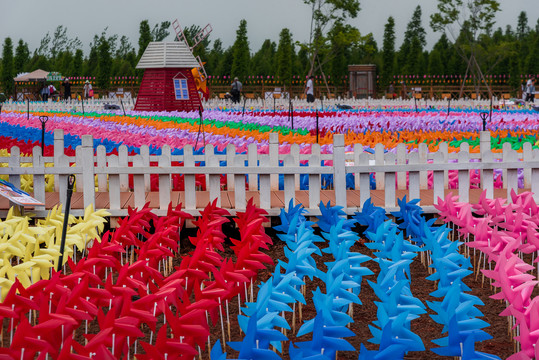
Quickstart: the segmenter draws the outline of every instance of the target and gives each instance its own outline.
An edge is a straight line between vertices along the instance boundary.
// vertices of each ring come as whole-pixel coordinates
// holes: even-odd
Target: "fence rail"
[[[250,145],[246,154],[237,154],[233,145],[228,145],[226,155],[215,155],[213,145],[206,145],[204,155],[194,155],[192,146],[185,146],[183,155],[172,155],[169,146],[163,146],[161,155],[150,155],[148,146],[141,146],[140,154],[129,156],[125,146],[121,146],[117,155],[106,155],[103,145],[94,150],[92,136],[82,136],[82,145],[76,148],[76,156],[70,157],[64,154],[64,137],[62,129],[54,132],[54,157],[42,157],[40,147],[34,147],[32,157],[21,157],[18,147],[11,148],[10,157],[0,157],[0,175],[8,175],[10,182],[20,187],[22,175],[33,175],[33,195],[38,201],[46,202],[45,174],[55,175],[55,188],[61,203],[65,203],[67,175],[76,174],[76,189],[84,206],[97,205],[96,199],[103,194],[108,195],[107,207],[113,216],[127,216],[124,199],[127,193],[132,196],[134,207],[142,207],[148,198],[153,180],[159,182],[159,190],[155,197],[155,214],[164,215],[173,195],[172,180],[176,174],[183,175],[184,187],[182,201],[185,209],[195,215],[201,208],[199,197],[221,204],[225,196],[229,197],[232,213],[245,209],[248,198],[255,195],[260,206],[273,216],[278,215],[282,206],[275,206],[271,193],[279,190],[279,174],[283,177],[283,204],[301,202],[313,214],[319,213],[318,206],[326,184],[323,175],[332,175],[332,200],[351,215],[378,189],[383,191],[385,211],[395,211],[398,192],[405,190],[410,198],[417,198],[428,189],[428,174],[432,173],[432,198],[444,197],[449,183],[448,170],[458,171],[458,194],[462,201],[468,201],[470,193],[470,171],[480,170],[481,174],[481,187],[491,199],[494,194],[494,169],[502,169],[504,188],[509,199],[512,190],[518,191],[518,171],[523,168],[524,187],[535,193],[534,201],[539,202],[539,149],[532,150],[531,144],[525,144],[522,153],[518,153],[506,143],[501,154],[491,152],[489,131],[480,133],[480,154],[471,154],[468,143],[462,143],[459,153],[449,154],[447,143],[440,144],[438,152],[429,153],[425,144],[420,144],[418,152],[408,152],[404,143],[398,146],[395,153],[386,151],[381,143],[376,146],[374,154],[364,152],[361,144],[355,144],[353,152],[345,152],[344,135],[334,135],[333,154],[321,154],[319,145],[313,144],[311,154],[300,154],[298,145],[291,145],[289,153],[279,154],[279,138],[277,132],[270,135],[269,154],[258,154],[255,143]],[[300,190],[300,175],[308,177],[308,191]],[[206,186],[205,191],[197,184],[196,175],[204,175]],[[354,194],[347,188],[347,177],[353,173]],[[46,209],[42,206],[31,211],[38,216],[46,216]],[[371,191],[370,173],[375,175],[376,189]],[[75,216],[83,213],[82,209],[72,209]],[[350,196],[356,197],[356,204],[352,206]],[[434,211],[433,206],[426,206],[425,211]],[[20,166],[30,161],[32,167]],[[47,167],[46,163],[53,163],[54,167]],[[172,166],[179,161],[182,166]]]

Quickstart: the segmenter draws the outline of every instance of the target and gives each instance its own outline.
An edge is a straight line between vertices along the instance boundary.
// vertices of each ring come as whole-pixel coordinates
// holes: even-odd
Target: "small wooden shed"
[[[137,65],[136,69],[145,69],[134,110],[143,111],[197,111],[202,106],[193,75],[191,70],[200,66],[187,45],[183,42],[151,42],[146,49]]]
[[[350,92],[349,96],[353,98],[360,98],[375,97],[376,93],[376,65],[370,64],[364,65],[348,65],[349,75]]]

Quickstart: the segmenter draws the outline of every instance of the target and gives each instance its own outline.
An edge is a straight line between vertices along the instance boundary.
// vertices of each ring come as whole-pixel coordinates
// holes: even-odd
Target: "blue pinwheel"
[[[312,340],[303,342],[291,343],[289,348],[289,352],[292,359],[297,359],[301,360],[305,359],[334,359],[336,351],[354,351],[355,349],[351,346],[349,342],[342,338],[349,337],[355,334],[344,326],[335,326],[327,325],[323,314],[319,311],[316,316],[312,321]]]

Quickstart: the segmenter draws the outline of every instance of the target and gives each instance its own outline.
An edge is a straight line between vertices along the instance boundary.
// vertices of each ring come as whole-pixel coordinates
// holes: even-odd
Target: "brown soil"
[[[472,290],[472,294],[480,298],[486,305],[478,308],[484,315],[483,319],[491,324],[485,331],[494,337],[490,340],[476,344],[476,350],[496,355],[504,359],[514,353],[513,343],[508,334],[508,325],[507,318],[498,316],[505,308],[505,303],[488,298],[494,294],[494,288],[490,287],[487,278],[482,285],[481,274],[476,281],[475,274],[465,277],[465,282]],[[357,335],[347,339],[353,347],[359,350],[361,342],[370,350],[378,350],[378,345],[367,342],[372,336],[368,327],[377,317],[377,308],[375,303],[378,299],[368,284],[367,280],[376,281],[376,277],[379,271],[378,265],[372,260],[362,264],[372,270],[376,274],[364,277],[361,287],[360,299],[363,305],[354,305],[353,314],[354,321],[349,328]],[[442,335],[442,326],[434,322],[428,315],[435,313],[426,306],[427,313],[412,322],[411,329],[422,338],[426,350],[422,352],[411,352],[407,354],[406,359],[446,359],[447,357],[439,356],[428,349],[437,347],[431,340],[440,338],[448,334]],[[435,283],[425,279],[429,275],[426,268],[421,262],[418,255],[411,265],[411,287],[413,295],[419,299],[426,305],[426,301],[442,301],[429,295],[435,289]],[[302,308],[303,321],[311,319],[317,314],[311,300],[312,291],[319,287],[325,292],[323,281],[315,278],[312,282],[307,280],[307,288],[306,295],[307,305]],[[238,305],[236,300],[229,304],[232,341],[241,341],[243,334],[240,336],[237,320],[237,311]],[[285,243],[277,239],[272,229],[267,229],[274,240],[274,244],[269,251],[269,255],[275,260],[284,258],[284,249]],[[351,251],[358,252],[374,258],[372,251],[365,246],[363,237],[352,247]],[[333,256],[325,253],[322,257],[314,255],[319,269],[325,269],[324,262],[333,261]],[[219,323],[213,327],[211,339],[212,347],[217,339],[222,339],[221,327]],[[359,351],[353,352],[339,352],[337,359],[358,359]],[[257,284],[268,279],[272,275],[273,267],[269,267],[261,272]],[[289,330],[286,335],[293,342],[310,340],[309,334],[298,339]],[[282,359],[289,359],[288,350],[289,343],[283,345]],[[239,354],[227,347],[228,358],[235,358]],[[287,321],[292,327],[292,314],[287,314]],[[296,332],[302,324],[296,316]],[[231,250],[227,249],[225,256],[234,256]],[[321,249],[327,246],[323,243],[318,243]],[[227,329],[225,323],[225,335],[228,342]]]

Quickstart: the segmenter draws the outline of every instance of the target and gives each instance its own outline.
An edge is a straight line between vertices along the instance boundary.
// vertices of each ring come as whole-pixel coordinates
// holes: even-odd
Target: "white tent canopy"
[[[34,71],[33,72],[18,76],[18,77],[14,78],[15,83],[16,82],[26,82],[30,81],[47,80],[47,76],[49,73],[48,71],[44,71],[44,70],[39,69]]]

